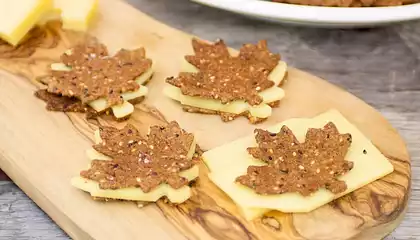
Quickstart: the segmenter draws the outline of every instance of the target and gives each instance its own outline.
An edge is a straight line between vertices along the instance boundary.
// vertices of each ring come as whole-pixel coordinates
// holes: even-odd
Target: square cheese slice
[[[18,45],[25,36],[32,28],[44,15],[52,10],[52,0],[21,0],[17,1],[9,0],[0,0],[0,14],[1,18],[0,25],[0,37],[4,40],[13,45]]]
[[[248,166],[253,165],[264,165],[265,163],[252,157],[246,150],[249,147],[258,146],[253,135],[237,140],[204,153],[203,157],[206,164],[210,171],[209,178],[237,204],[246,219],[251,220],[258,217],[271,210],[277,210],[283,212],[289,213],[293,212],[298,213],[309,212],[330,202],[335,199],[340,197],[393,172],[393,166],[383,154],[352,124],[347,120],[336,110],[331,110],[311,119],[290,119],[267,129],[269,132],[279,132],[282,126],[285,125],[291,129],[299,141],[303,143],[308,128],[321,128],[329,122],[333,122],[341,134],[350,133],[352,136],[352,143],[346,156],[346,160],[354,162],[354,168],[349,172],[339,178],[347,183],[347,190],[341,194],[335,195],[325,189],[321,189],[310,196],[305,197],[297,193],[288,193],[272,195],[260,195],[256,193],[251,189],[235,182],[236,177],[246,174]]]

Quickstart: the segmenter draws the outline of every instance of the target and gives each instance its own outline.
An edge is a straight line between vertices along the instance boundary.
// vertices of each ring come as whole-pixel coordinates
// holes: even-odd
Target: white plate
[[[195,2],[247,16],[277,22],[300,25],[323,27],[366,27],[375,26],[420,19],[420,3],[393,7],[375,7],[353,8],[323,7],[309,6],[279,3],[257,0],[190,0]]]

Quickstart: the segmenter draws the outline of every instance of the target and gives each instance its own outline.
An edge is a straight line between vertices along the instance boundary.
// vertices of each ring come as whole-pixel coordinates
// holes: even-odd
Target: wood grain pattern
[[[160,210],[153,206],[133,211],[134,205],[129,203],[114,203],[105,205],[90,201],[86,195],[68,186],[68,179],[86,165],[86,158],[82,155],[92,137],[92,132],[98,124],[117,124],[103,119],[98,122],[86,122],[81,115],[48,113],[43,108],[43,104],[32,97],[35,82],[34,77],[43,74],[48,63],[55,60],[63,50],[81,39],[77,34],[64,33],[51,26],[46,34],[47,40],[40,45],[36,53],[24,58],[11,58],[0,60],[0,66],[13,73],[24,76],[32,81],[24,80],[5,73],[1,75],[0,106],[2,112],[10,113],[0,117],[0,124],[6,126],[5,135],[0,137],[1,167],[73,238],[120,239],[136,238],[141,234],[149,234],[157,239],[182,239],[186,236],[191,239],[378,239],[391,231],[400,221],[406,208],[411,175],[409,157],[404,144],[398,134],[380,114],[357,98],[309,74],[293,69],[289,72],[289,80],[285,86],[288,95],[267,125],[292,117],[310,117],[335,106],[364,132],[389,158],[397,169],[393,174],[309,214],[287,214],[273,213],[262,219],[249,222],[243,220],[230,200],[209,182],[203,169],[201,178],[196,185],[194,197],[185,204],[172,207],[160,201],[157,205]],[[229,124],[221,123],[217,116],[211,117],[183,113],[177,105],[160,94],[164,78],[177,73],[180,58],[190,51],[188,36],[152,20],[121,3],[109,0],[101,2],[101,17],[92,33],[112,48],[145,46],[153,59],[158,60],[158,70],[151,84],[151,93],[145,105],[138,105],[136,113],[130,121],[144,131],[152,124],[175,118],[184,127],[197,135],[200,145],[208,149],[252,132],[253,127],[245,121],[238,120]],[[160,211],[181,231],[182,236],[161,216]],[[35,170],[46,173],[44,179],[34,174]],[[57,195],[48,190],[59,189],[63,190]],[[124,26],[137,26],[133,29],[124,31]],[[118,222],[118,229],[110,228]],[[30,116],[32,125],[26,124]],[[12,148],[19,145],[20,149]],[[96,221],[99,215],[101,220]]]

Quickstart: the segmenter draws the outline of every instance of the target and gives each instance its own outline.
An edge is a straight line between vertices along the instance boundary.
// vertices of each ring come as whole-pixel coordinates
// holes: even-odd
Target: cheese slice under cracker
[[[154,62],[151,68],[149,69],[136,79],[136,82],[140,85],[139,89],[133,92],[126,92],[121,94],[122,98],[125,99],[123,103],[119,105],[111,106],[113,113],[116,118],[122,118],[131,114],[134,110],[134,106],[127,101],[141,97],[146,96],[148,92],[148,88],[141,84],[145,84],[152,76],[154,72]],[[109,108],[108,102],[105,98],[101,98],[88,103],[88,105],[92,107],[96,112],[101,112]],[[51,69],[55,71],[70,71],[71,68],[62,63],[51,63]],[[66,52],[67,54],[70,52]]]
[[[78,176],[71,179],[71,185],[88,193],[93,197],[134,201],[149,202],[155,202],[164,196],[168,198],[171,203],[181,203],[189,199],[191,195],[191,190],[189,186],[184,186],[178,189],[174,189],[167,184],[162,184],[156,188],[147,193],[143,192],[140,188],[129,188],[110,190],[112,189],[100,189],[99,184],[92,180],[91,180]],[[196,165],[191,168],[179,173],[179,175],[185,178],[190,182],[199,177],[199,166]],[[111,160],[111,158],[91,148],[87,151],[87,155],[90,160],[105,160],[103,161]],[[186,157],[191,160],[196,150],[196,142],[194,137],[194,139]],[[94,140],[96,144],[102,143],[99,130],[96,130],[94,134]]]
[[[235,202],[243,214],[246,219],[251,220],[259,217],[269,211],[276,210],[283,212],[309,212],[330,202],[337,198],[349,193],[393,172],[393,166],[385,156],[352,124],[347,120],[336,110],[330,110],[311,119],[300,118],[290,119],[269,128],[269,132],[278,133],[284,124],[291,130],[299,141],[303,143],[308,128],[321,128],[329,122],[333,122],[336,126],[340,133],[350,133],[352,136],[352,143],[346,156],[345,159],[354,163],[353,169],[348,173],[339,178],[347,183],[347,189],[345,192],[335,195],[332,192],[322,189],[307,197],[305,197],[297,193],[289,193],[270,195],[260,195],[256,193],[251,189],[235,182],[236,177],[246,174],[248,166],[252,165],[257,166],[265,165],[265,163],[252,157],[247,151],[248,147],[257,146],[254,136],[245,137],[203,153],[203,158],[208,168],[210,169],[209,178]]]
[[[92,197],[96,197],[113,199],[135,201],[151,202],[155,202],[164,196],[167,196],[170,202],[175,203],[181,203],[189,199],[191,195],[191,190],[189,186],[184,186],[178,189],[173,189],[167,184],[162,184],[156,188],[147,193],[145,193],[138,188],[128,188],[112,190],[107,189],[105,190],[99,188],[99,184],[97,182],[80,177],[72,178],[71,183],[73,186],[86,192],[89,192]],[[180,176],[185,177],[189,182],[197,178],[199,174],[199,166],[195,166],[191,168],[180,173]]]
[[[281,100],[285,95],[284,90],[277,86],[282,82],[286,75],[287,71],[287,64],[281,60],[278,65],[273,70],[268,77],[268,79],[274,82],[274,86],[259,93],[259,94],[263,99],[263,103],[256,106],[252,106],[242,100],[233,101],[226,104],[222,104],[221,101],[212,99],[207,99],[189,96],[182,94],[181,89],[169,84],[164,89],[164,94],[170,98],[179,102],[183,105],[216,111],[230,113],[239,115],[241,113],[249,111],[252,116],[259,118],[266,118],[272,115],[272,108],[267,104]],[[181,71],[184,72],[198,72],[198,69],[187,61],[183,60]]]

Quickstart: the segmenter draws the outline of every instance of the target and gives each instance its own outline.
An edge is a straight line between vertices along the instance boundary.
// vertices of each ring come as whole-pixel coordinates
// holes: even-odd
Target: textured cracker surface
[[[376,29],[356,30],[331,30],[288,27],[258,21],[191,3],[187,0],[128,0],[149,15],[169,25],[206,39],[223,38],[228,45],[238,48],[244,42],[255,42],[262,38],[268,40],[272,51],[281,53],[284,60],[291,65],[329,80],[359,97],[379,110],[403,136],[407,143],[412,159],[412,195],[407,214],[403,223],[385,240],[411,240],[420,239],[420,174],[420,21]],[[10,182],[0,182],[0,240],[14,239],[19,240],[33,239],[46,240],[58,240],[69,239],[26,195]],[[191,15],[195,15],[195,21],[191,22]]]

